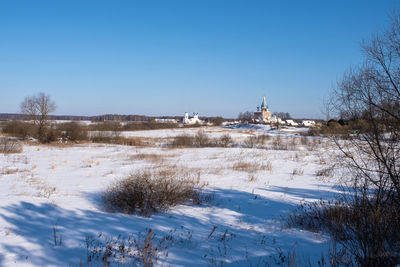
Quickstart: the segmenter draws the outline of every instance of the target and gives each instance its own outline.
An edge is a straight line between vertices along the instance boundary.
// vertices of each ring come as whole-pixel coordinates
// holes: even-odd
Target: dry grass
[[[34,196],[42,198],[46,198],[49,199],[52,195],[56,193],[57,191],[56,187],[50,185],[45,181],[31,174],[30,177],[25,177],[25,181],[30,187],[35,189],[36,190],[36,194]]]
[[[271,136],[269,135],[264,134],[262,135],[253,135],[249,136],[245,139],[244,140],[242,146],[246,148],[262,147],[271,140]]]
[[[187,135],[182,135],[174,137],[174,138],[171,144],[171,147],[177,148],[192,147],[193,147],[195,142],[193,136],[189,135],[185,134]]]
[[[17,141],[9,139],[10,138],[0,138],[0,153],[7,154],[17,153],[21,153],[23,149],[21,143]]]
[[[141,160],[148,161],[154,163],[158,163],[164,160],[164,156],[160,154],[150,153],[141,153],[137,154],[131,155],[129,157],[130,160]]]
[[[281,137],[279,134],[272,139],[272,149],[275,150],[289,150],[289,146],[286,139]]]
[[[95,133],[91,133],[89,138],[91,142],[96,143],[100,143],[113,144],[130,146],[145,147],[154,147],[156,144],[157,139],[152,138],[140,137],[123,137],[118,134],[107,132],[93,132]]]
[[[5,167],[0,170],[0,175],[10,175],[21,172],[21,170],[17,168],[15,168]]]
[[[331,177],[333,174],[333,168],[331,167],[325,167],[327,168],[323,168],[316,171],[316,176],[321,177]]]
[[[252,175],[249,175],[248,177],[248,181],[251,182],[256,182],[258,180],[256,176]]]
[[[53,142],[42,144],[40,144],[41,146],[46,147],[53,147],[62,149],[65,148],[73,147],[81,145],[87,144],[87,141],[76,141],[74,142]],[[37,145],[37,143],[27,143],[30,145]]]
[[[256,171],[254,170],[258,169],[258,165],[253,163],[242,161],[238,161],[240,162],[236,162],[233,166],[233,170],[238,171]]]
[[[291,174],[291,176],[296,176],[296,175],[298,176],[302,176],[304,174],[304,170],[301,168],[297,168],[293,169],[293,170]]]
[[[249,162],[241,160],[233,164],[233,170],[238,171],[251,172],[249,173],[260,171],[272,171],[272,165],[270,161],[268,160],[262,161],[261,163]]]
[[[248,136],[243,142],[243,147],[248,148],[253,148],[258,144],[257,140],[257,136]]]

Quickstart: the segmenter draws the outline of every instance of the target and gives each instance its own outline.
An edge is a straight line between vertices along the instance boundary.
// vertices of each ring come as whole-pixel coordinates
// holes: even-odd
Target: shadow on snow
[[[23,238],[20,244],[10,244],[2,242],[2,251],[18,255],[18,263],[28,262],[36,266],[65,265],[78,266],[81,259],[85,264],[87,258],[86,251],[85,236],[101,233],[105,236],[112,236],[136,234],[150,228],[154,229],[158,237],[168,235],[173,229],[184,229],[193,233],[193,238],[191,242],[181,246],[172,244],[169,250],[169,257],[164,260],[168,264],[202,266],[209,264],[214,259],[224,257],[239,267],[242,264],[248,265],[276,252],[276,248],[290,249],[294,247],[301,250],[306,247],[310,248],[307,253],[314,253],[317,257],[321,255],[321,244],[326,241],[319,241],[310,233],[297,233],[292,230],[282,229],[279,219],[283,212],[292,210],[295,204],[288,202],[283,197],[281,202],[243,191],[215,189],[213,201],[205,206],[189,206],[183,205],[173,208],[169,212],[155,214],[151,218],[115,213],[104,212],[100,209],[89,210],[85,209],[72,210],[48,203],[38,204],[24,202],[0,208],[0,215],[10,226],[11,232]],[[266,190],[285,192],[297,196],[307,194],[318,199],[322,191],[305,190],[274,187]],[[89,199],[96,203],[96,207],[101,207],[99,193],[86,195]],[[55,227],[58,237],[62,239],[62,246],[54,246],[53,229]],[[221,245],[228,246],[228,252],[221,256]],[[230,234],[231,240],[227,242],[222,239],[224,233]],[[0,266],[4,260],[4,255],[0,255]],[[216,230],[209,236],[214,225]]]

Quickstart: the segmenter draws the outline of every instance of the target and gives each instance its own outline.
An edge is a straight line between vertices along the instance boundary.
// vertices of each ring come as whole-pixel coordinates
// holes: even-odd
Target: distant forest
[[[91,116],[84,116],[62,115],[49,115],[49,120],[57,120],[86,121],[100,122],[103,121],[118,121],[139,122],[149,122],[155,119],[175,119],[181,121],[184,116],[160,116],[154,117],[156,116],[134,115],[128,115],[108,114],[103,115]],[[0,113],[0,120],[22,120],[26,118],[26,116],[22,114],[8,113]],[[212,121],[216,117],[200,117],[200,119],[207,121]]]

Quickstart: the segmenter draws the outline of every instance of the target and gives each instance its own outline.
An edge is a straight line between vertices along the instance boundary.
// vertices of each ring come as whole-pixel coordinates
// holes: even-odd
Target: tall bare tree
[[[20,105],[21,112],[26,115],[29,119],[33,121],[37,128],[37,136],[40,142],[45,142],[47,122],[49,114],[55,111],[56,107],[55,102],[51,100],[50,96],[43,93],[39,93],[36,95],[26,97]]]
[[[331,104],[331,110],[344,119],[362,122],[363,128],[349,140],[345,141],[336,139],[336,143],[342,153],[341,163],[349,168],[347,188],[351,193],[344,196],[344,206],[353,208],[347,215],[341,218],[340,223],[328,223],[335,234],[337,239],[357,260],[363,266],[389,266],[400,264],[400,188],[400,17],[398,13],[392,16],[392,22],[389,28],[383,33],[374,34],[370,41],[364,41],[362,46],[365,56],[365,60],[362,64],[347,71],[334,91]]]

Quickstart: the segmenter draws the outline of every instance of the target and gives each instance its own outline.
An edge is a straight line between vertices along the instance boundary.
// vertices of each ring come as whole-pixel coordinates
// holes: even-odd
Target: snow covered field
[[[332,198],[336,191],[333,183],[327,183],[328,178],[317,176],[317,171],[328,167],[330,153],[335,149],[326,140],[307,137],[312,146],[301,143],[301,138],[293,130],[285,131],[272,130],[268,128],[233,128],[208,127],[203,130],[211,137],[219,137],[228,133],[240,145],[248,136],[263,134],[272,136],[265,148],[246,148],[239,145],[234,147],[183,148],[175,149],[160,145],[145,147],[122,146],[105,144],[51,145],[25,144],[22,153],[4,155],[0,153],[0,266],[77,266],[81,265],[101,266],[106,244],[123,240],[127,243],[131,235],[137,238],[146,234],[149,229],[154,229],[158,241],[163,242],[164,249],[160,251],[157,264],[164,266],[255,266],[274,265],[280,262],[280,251],[286,259],[295,254],[298,262],[315,264],[329,246],[327,239],[319,234],[284,227],[280,218],[296,207],[300,202]],[[198,205],[182,205],[174,207],[164,213],[158,213],[149,218],[140,216],[107,212],[102,206],[101,194],[112,182],[138,170],[162,166],[186,170],[199,176],[202,183],[206,183],[205,192],[211,196],[211,201]],[[167,138],[183,134],[196,134],[198,128],[126,132],[124,136],[132,137]],[[267,147],[277,136],[283,136],[281,141],[293,144],[288,150],[276,150]],[[117,257],[109,260],[112,266],[132,266],[132,259]]]

